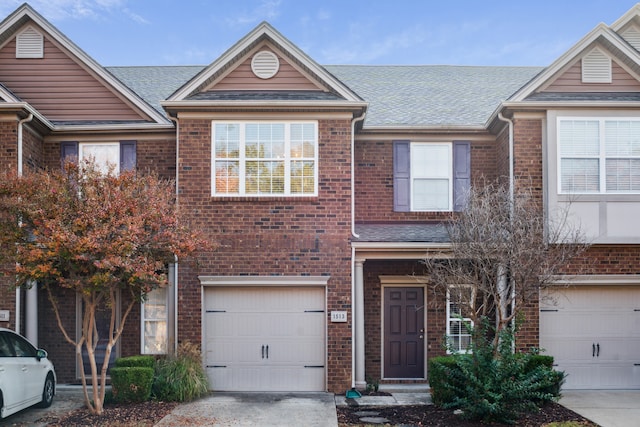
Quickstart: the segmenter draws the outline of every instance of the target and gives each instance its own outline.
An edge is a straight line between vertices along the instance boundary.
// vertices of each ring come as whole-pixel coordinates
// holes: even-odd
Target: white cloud
[[[34,9],[48,20],[55,23],[55,22],[67,20],[83,20],[87,19],[96,20],[104,19],[109,16],[118,15],[123,15],[135,22],[145,24],[150,23],[145,18],[129,9],[126,5],[129,0],[30,0],[29,3]],[[19,7],[25,0],[2,0],[2,6],[0,6],[0,14],[7,15]]]
[[[257,6],[252,10],[243,12],[240,14],[232,17],[228,17],[224,20],[229,26],[253,24],[263,21],[272,21],[280,15],[280,10],[281,0],[261,0]]]

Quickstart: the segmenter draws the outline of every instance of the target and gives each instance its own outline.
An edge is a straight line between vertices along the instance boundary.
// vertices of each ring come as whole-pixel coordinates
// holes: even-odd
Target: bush
[[[428,365],[428,379],[431,390],[431,395],[433,403],[438,406],[442,406],[453,401],[455,397],[454,389],[457,389],[463,385],[458,383],[454,388],[450,383],[451,379],[449,373],[450,370],[456,369],[457,364],[456,357],[466,357],[462,355],[451,356],[447,356],[435,357],[429,360]]]
[[[154,356],[144,355],[136,355],[138,356],[133,356],[118,358],[115,362],[115,367],[140,367],[155,368],[155,360]]]
[[[500,332],[500,340],[496,353],[490,340],[493,330],[488,321],[483,321],[478,331],[473,331],[474,339],[471,346],[472,353],[467,355],[454,355],[455,365],[450,362],[436,363],[436,385],[441,389],[436,392],[440,405],[446,408],[462,408],[464,418],[489,422],[497,421],[507,423],[514,423],[522,413],[537,410],[537,406],[545,402],[558,399],[560,387],[564,379],[564,373],[555,371],[551,368],[547,357],[536,357],[532,354],[513,354],[512,347],[515,332],[510,328]]]
[[[149,400],[151,393],[154,375],[154,368],[135,366],[133,367],[113,367],[110,372],[111,376],[113,401],[117,402],[143,402]]]
[[[182,343],[179,348],[177,356],[164,358],[157,361],[156,365],[155,378],[153,385],[153,394],[157,400],[182,402],[195,399],[207,393],[208,389],[208,381],[202,366],[201,357],[201,353],[197,347],[190,343]]]

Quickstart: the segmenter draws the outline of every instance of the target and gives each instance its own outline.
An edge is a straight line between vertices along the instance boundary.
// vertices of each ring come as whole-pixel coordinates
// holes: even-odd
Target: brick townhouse
[[[517,185],[531,185],[548,213],[567,205],[593,245],[581,265],[571,265],[557,283],[571,279],[572,286],[547,289],[559,303],[553,307],[534,302],[528,309],[518,348],[542,347],[555,356],[559,368],[569,372],[566,388],[640,388],[640,227],[635,220],[640,212],[640,6],[635,6],[611,26],[600,24],[548,67],[396,66],[320,65],[267,23],[261,24],[207,66],[102,67],[26,3],[0,23],[0,163],[3,168],[58,168],[64,156],[95,156],[112,162],[122,169],[151,170],[177,181],[178,199],[188,220],[198,225],[217,248],[200,254],[200,266],[170,265],[170,287],[154,291],[131,315],[115,356],[168,353],[185,340],[200,345],[211,390],[260,391],[343,391],[373,378],[384,383],[427,383],[427,359],[444,354],[443,340],[446,335],[463,350],[467,342],[451,301],[433,295],[423,259],[445,255],[450,245],[443,223],[465,207],[463,195],[470,186],[497,179],[514,179]],[[43,289],[11,290],[9,277],[0,286],[0,326],[18,330],[49,352],[62,383],[76,382],[79,375],[72,347],[62,339]],[[59,294],[66,305],[64,321],[73,331],[82,307],[75,294]]]

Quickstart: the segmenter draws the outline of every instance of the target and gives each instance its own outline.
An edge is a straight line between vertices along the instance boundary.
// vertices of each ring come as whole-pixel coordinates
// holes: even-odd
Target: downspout
[[[172,297],[173,303],[173,307],[172,311],[173,315],[173,355],[177,354],[178,342],[178,260],[177,255],[174,254],[173,283],[173,293]],[[166,115],[170,120],[175,123],[176,129],[176,162],[175,185],[176,208],[178,206],[179,184],[179,124],[178,120],[170,115]]]
[[[30,113],[26,118],[18,121],[17,138],[17,167],[18,175],[20,178],[23,174],[23,123],[30,122],[33,118],[33,114]],[[20,323],[21,315],[21,290],[19,286],[16,290],[15,328],[16,333],[20,333],[20,329],[21,325]]]
[[[366,116],[366,112],[363,112],[361,116],[352,119],[351,124],[351,145],[350,143],[351,152],[351,233],[353,237],[358,238],[359,236],[355,231],[355,127],[356,123],[364,120]],[[356,348],[355,344],[357,339],[356,334],[355,304],[352,304],[352,383],[351,387],[355,389],[355,373]],[[355,302],[356,291],[355,290],[356,285],[355,280],[355,248],[352,247],[351,266],[352,290],[351,301]],[[365,307],[359,307],[358,310],[363,310]]]

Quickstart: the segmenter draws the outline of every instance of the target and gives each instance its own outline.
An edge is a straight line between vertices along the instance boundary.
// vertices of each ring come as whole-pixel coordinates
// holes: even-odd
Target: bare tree
[[[534,197],[531,190],[521,189],[512,196],[508,187],[496,184],[489,184],[480,188],[473,188],[470,192],[466,209],[447,225],[451,246],[451,253],[444,259],[426,259],[435,291],[441,296],[446,294],[459,305],[462,313],[477,324],[484,318],[495,318],[496,332],[493,344],[497,350],[499,333],[506,328],[529,302],[537,301],[541,290],[557,280],[557,276],[570,261],[588,248],[581,230],[568,220],[568,210],[545,214],[539,198]]]

